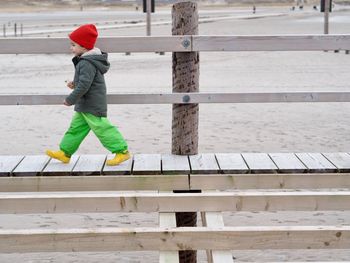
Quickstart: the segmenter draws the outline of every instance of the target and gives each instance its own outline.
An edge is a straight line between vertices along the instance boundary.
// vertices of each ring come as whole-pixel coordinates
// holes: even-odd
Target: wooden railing
[[[195,249],[207,249],[209,262],[232,262],[231,249],[309,249],[350,248],[350,226],[302,226],[282,227],[278,226],[262,227],[224,227],[221,211],[283,211],[350,210],[350,195],[348,190],[340,191],[330,189],[323,191],[302,190],[296,191],[282,191],[277,189],[288,187],[338,188],[343,187],[349,188],[348,174],[277,175],[214,175],[191,175],[183,174],[172,176],[130,176],[119,178],[106,176],[94,177],[47,177],[27,178],[5,177],[0,179],[0,213],[120,212],[160,212],[160,228],[134,228],[122,229],[116,228],[70,229],[44,230],[40,229],[26,230],[0,229],[0,252],[83,251],[134,250],[154,250],[167,251],[160,254],[160,262],[178,262],[177,253],[172,251]],[[97,45],[106,52],[150,52],[161,51],[165,52],[224,51],[305,51],[350,50],[350,35],[260,36],[190,36],[149,37],[105,37],[100,39]],[[231,103],[312,102],[350,102],[350,92],[288,92],[284,93],[191,93],[155,94],[110,94],[107,99],[109,104],[150,104]],[[0,40],[0,54],[47,54],[68,52],[68,43],[66,38],[9,38]],[[0,95],[0,105],[48,105],[61,104],[66,95]],[[174,224],[175,212],[202,211],[203,227],[176,228]],[[180,194],[157,192],[160,190],[189,189],[197,188],[207,191],[233,189],[258,189],[252,192],[239,191],[232,193],[219,192],[185,193]],[[111,186],[113,190],[155,190],[155,193],[126,194],[79,192],[83,190],[98,191],[109,191]],[[52,194],[52,190],[64,192]],[[31,191],[26,194],[20,191]],[[174,159],[174,164],[179,162]]]
[[[109,53],[122,52],[152,52],[161,51],[166,52],[219,51],[312,51],[335,50],[350,50],[350,35],[284,35],[280,36],[176,36],[154,37],[102,37],[97,44],[100,48]],[[279,92],[277,93],[188,93],[184,94],[178,93],[148,94],[108,94],[108,104],[179,104],[202,103],[270,103],[293,102],[350,102],[350,92]],[[68,52],[68,43],[66,38],[8,38],[0,40],[0,54],[55,54]],[[66,95],[0,95],[0,105],[50,105],[61,104]]]
[[[199,52],[208,51],[305,51],[342,50],[350,50],[350,35],[346,34],[341,34],[337,35],[279,35],[271,36],[267,35],[231,36],[217,36],[213,35],[207,36],[193,35],[175,36],[125,37],[101,37],[98,41],[96,45],[106,52],[110,53],[127,52],[190,52],[197,51]],[[69,51],[67,38],[4,38],[0,40],[0,54],[55,54],[68,53]]]

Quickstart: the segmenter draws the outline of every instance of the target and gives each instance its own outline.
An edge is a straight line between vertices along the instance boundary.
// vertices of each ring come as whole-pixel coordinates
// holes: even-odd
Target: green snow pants
[[[88,113],[75,112],[68,130],[65,134],[60,144],[60,148],[67,156],[71,156],[76,152],[79,147],[81,143],[88,134],[91,129],[98,138],[104,147],[113,153],[120,153],[125,152],[128,148],[127,144],[125,140],[119,131],[116,127],[112,125],[106,117],[98,117],[92,114]]]

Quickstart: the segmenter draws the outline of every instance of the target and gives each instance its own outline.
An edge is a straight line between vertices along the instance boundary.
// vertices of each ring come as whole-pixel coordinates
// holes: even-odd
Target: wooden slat
[[[6,177],[0,178],[0,192],[34,192],[39,191],[43,192],[52,191],[101,191],[146,190],[180,190],[189,189],[188,175],[157,176],[159,175],[133,175],[131,176],[84,176],[64,177],[60,176],[40,177]],[[235,189],[303,189],[350,188],[350,173],[344,173],[328,174],[324,173],[318,174],[312,173],[310,174],[262,174],[208,175],[191,175],[191,189],[196,189],[211,190],[216,189],[220,190]]]
[[[174,193],[169,194],[159,193],[124,193],[124,194],[112,192],[47,192],[25,193],[0,193],[0,213],[54,213],[97,212],[167,212],[224,211],[289,211],[344,210],[350,210],[350,191],[291,191],[275,192],[261,191],[209,193],[202,194],[196,193]]]
[[[72,172],[72,175],[100,175],[102,172],[103,167],[106,159],[106,155],[81,155],[74,168]]]
[[[254,36],[202,36],[198,35],[194,36],[162,36],[142,37],[138,36],[132,37],[102,37],[98,39],[97,45],[108,53],[121,52],[153,52],[157,51],[170,52],[209,51],[307,51],[340,50],[350,50],[350,35],[342,34],[344,35],[308,35]],[[0,39],[0,53],[5,54],[11,54],[68,53],[67,44],[67,39],[62,37],[54,38],[21,38],[6,38]],[[183,44],[186,39],[188,45]]]
[[[51,159],[48,164],[43,171],[42,174],[43,175],[58,176],[71,175],[73,169],[77,162],[79,158],[79,156],[77,155],[73,155],[71,158],[70,162],[67,164],[61,162],[55,159]]]
[[[290,92],[268,93],[190,93],[182,94],[184,93],[142,94],[108,94],[107,99],[108,104],[174,104],[209,103],[284,103],[307,102],[350,102],[350,92]],[[60,105],[66,96],[67,95],[0,95],[0,105]]]
[[[115,166],[111,166],[105,165],[102,172],[105,175],[130,175],[131,173],[133,161],[133,155],[130,159],[120,164]],[[107,157],[107,159],[111,159],[116,155],[109,154]]]
[[[176,217],[175,213],[159,213],[159,226],[165,228],[175,228],[176,226]],[[159,257],[159,263],[179,263],[179,255],[177,251],[161,251]]]
[[[29,155],[24,157],[24,158],[15,169],[13,172],[14,177],[15,176],[33,176],[40,175],[42,171],[49,161],[51,159],[47,156],[41,155]]]
[[[190,181],[191,189],[201,189],[205,190],[212,189],[222,190],[233,189],[306,189],[339,188],[350,188],[350,174],[348,173],[327,174],[323,173],[322,174],[310,173],[308,174],[265,174],[223,175],[191,175]]]
[[[193,51],[312,51],[335,50],[350,50],[350,35],[285,35],[283,36],[193,36],[192,42],[193,46]]]
[[[269,153],[270,157],[277,166],[278,168],[278,172],[285,173],[302,173],[306,171],[307,169],[303,163],[292,153]]]
[[[110,53],[125,52],[153,52],[157,51],[170,52],[183,52],[191,50],[191,45],[185,47],[182,43],[185,40],[191,42],[191,36],[153,36],[149,37],[137,36],[132,37],[99,37],[96,45],[106,52]],[[69,53],[69,49],[67,46],[67,38],[58,37],[54,38],[31,38],[27,37],[23,38],[18,37],[16,38],[6,38],[0,39],[0,54],[52,54]]]
[[[204,227],[162,228],[99,228],[51,229],[0,229],[0,253],[51,252],[109,251],[160,250],[200,250],[211,249],[218,250],[283,249],[346,249],[350,247],[350,226],[275,226],[261,227],[242,227],[208,228]]]
[[[331,163],[320,153],[296,153],[296,155],[304,164],[307,168],[309,173],[310,172],[316,172],[318,173],[323,172],[327,173],[336,172],[337,168]]]
[[[0,176],[9,176],[11,173],[15,168],[22,160],[25,157],[21,155],[19,156],[9,156],[1,155],[0,158]]]
[[[124,176],[120,177],[112,176],[84,176],[64,177],[60,176],[40,177],[8,177],[0,178],[0,192],[30,192],[43,191],[41,192],[50,191],[116,191],[139,190],[181,190],[189,188],[188,177],[187,175],[157,176],[158,175],[140,176],[134,176]]]
[[[232,255],[231,250],[207,250],[207,253],[208,263],[233,263],[233,259]],[[223,228],[224,226],[223,216],[221,212],[203,212],[202,215],[203,226],[216,228],[221,227]]]
[[[161,155],[159,154],[137,154],[135,155],[134,156],[134,161],[132,174],[138,175],[147,174],[161,174]]]
[[[217,153],[215,154],[220,170],[220,172],[225,174],[234,173],[248,173],[249,169],[246,164],[241,155],[242,154],[236,153]]]
[[[349,154],[344,152],[343,153],[339,153],[324,153],[323,154],[332,164],[336,166],[339,172],[350,172],[350,156]]]
[[[187,155],[182,155],[184,156],[179,155],[167,154],[163,154],[161,155],[162,163],[162,174],[189,174],[190,172],[190,167],[188,157]]]
[[[215,155],[210,153],[204,153],[206,154],[191,155],[189,156],[191,168],[191,174],[208,174],[219,173],[219,167],[216,160]]]
[[[242,155],[252,174],[253,173],[273,173],[277,172],[278,168],[276,166],[270,158],[267,153],[242,153]]]

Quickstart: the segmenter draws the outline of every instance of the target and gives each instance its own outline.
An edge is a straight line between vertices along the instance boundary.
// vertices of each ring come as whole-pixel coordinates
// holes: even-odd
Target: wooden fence
[[[11,177],[11,172],[0,180],[0,213],[126,212],[160,212],[160,228],[104,228],[41,230],[43,229],[0,229],[0,252],[87,251],[134,250],[161,250],[160,262],[178,262],[177,251],[202,249],[207,250],[209,262],[233,262],[231,250],[242,249],[350,249],[350,226],[262,226],[230,227],[224,226],[221,211],[287,211],[350,210],[349,174],[343,173],[288,174],[252,175],[191,175],[187,172],[178,172],[178,174],[163,176],[149,174],[141,176],[130,175],[121,177],[110,176],[88,177]],[[253,51],[303,51],[350,50],[350,35],[260,36],[202,36],[189,35],[165,37],[106,37],[99,40],[98,46],[107,52],[156,52]],[[314,92],[292,93],[238,93],[220,94],[212,93],[160,94],[110,94],[108,103],[148,103],[152,104],[165,103],[173,104],[208,103],[325,102],[350,102],[350,92]],[[69,47],[66,38],[9,38],[0,40],[0,54],[39,54],[66,53]],[[0,105],[36,105],[61,104],[65,95],[0,95]],[[201,211],[203,227],[184,227],[176,228],[175,213],[181,211]],[[98,191],[137,190],[154,190],[153,193],[129,193],[102,192]],[[164,192],[176,189],[201,189],[202,193],[180,193]],[[214,192],[212,191],[238,188],[235,192]],[[307,191],[302,187],[312,188]]]

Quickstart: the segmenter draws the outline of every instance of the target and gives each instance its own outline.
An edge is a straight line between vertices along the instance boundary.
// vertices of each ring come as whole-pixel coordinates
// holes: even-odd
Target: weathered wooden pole
[[[325,0],[325,4],[324,17],[324,34],[329,34],[329,14],[330,4],[330,0]]]
[[[151,36],[151,2],[152,4],[151,0],[146,0],[146,14],[147,12],[146,21],[146,30],[147,32],[146,31],[147,36]]]
[[[199,108],[198,104],[189,104],[185,105],[179,104],[173,104],[172,119],[172,154],[181,155],[193,155],[198,153],[198,126]],[[173,83],[173,93],[188,92],[199,92],[199,52],[174,52],[172,59]],[[198,34],[198,13],[197,4],[192,2],[181,2],[173,5],[172,10],[172,35],[194,35]],[[177,226],[196,226],[197,216],[197,212],[180,212],[176,214]],[[196,262],[196,251],[180,251],[179,255],[180,259],[180,263]],[[191,44],[187,42],[182,44],[186,45]]]

